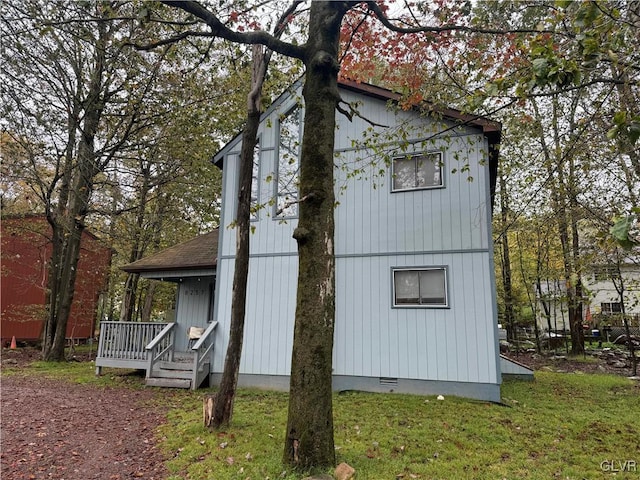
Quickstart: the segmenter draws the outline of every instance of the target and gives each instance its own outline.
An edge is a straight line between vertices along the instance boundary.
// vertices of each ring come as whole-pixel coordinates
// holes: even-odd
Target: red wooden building
[[[47,285],[48,267],[51,251],[51,229],[45,218],[38,215],[3,217],[0,236],[1,252],[0,337],[4,345],[15,336],[16,340],[34,341],[41,339],[45,306],[45,293]],[[107,247],[94,235],[85,230],[81,245],[81,257],[79,262],[73,306],[66,333],[67,338],[84,339],[93,337],[96,321],[98,301],[101,293],[106,290],[111,258],[111,249]]]

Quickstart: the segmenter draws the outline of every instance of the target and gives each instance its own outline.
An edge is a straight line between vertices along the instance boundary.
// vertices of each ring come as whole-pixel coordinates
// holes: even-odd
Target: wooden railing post
[[[212,322],[207,328],[192,348],[194,355],[193,360],[191,388],[193,390],[197,389],[202,380],[199,374],[201,368],[206,362],[208,356],[210,360],[210,356],[213,350],[215,337],[214,332],[219,322]]]
[[[153,368],[156,362],[157,362],[168,354],[170,361],[173,357],[174,343],[174,329],[175,323],[168,323],[163,329],[145,348],[147,356],[147,365],[146,378],[150,378],[152,375]]]
[[[98,347],[97,354],[97,358],[100,358],[104,356],[105,340],[108,327],[107,325],[101,325],[99,337]],[[97,365],[95,373],[98,377],[102,372],[102,367]]]

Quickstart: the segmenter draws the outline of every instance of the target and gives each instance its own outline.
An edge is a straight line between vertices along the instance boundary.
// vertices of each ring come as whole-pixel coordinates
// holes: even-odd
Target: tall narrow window
[[[440,187],[443,185],[442,178],[442,154],[438,152],[416,154],[393,158],[392,167],[393,191],[397,191]]]
[[[276,217],[294,217],[298,215],[298,195],[299,173],[300,141],[301,130],[300,115],[300,108],[296,106],[280,118],[279,138],[279,153],[277,179]]]
[[[448,306],[446,279],[446,270],[443,266],[430,268],[412,269],[398,269],[393,271],[394,301],[394,306],[405,307],[413,306],[434,307],[444,307]]]
[[[251,195],[251,220],[258,220],[258,212],[260,208],[259,201],[259,193],[260,149],[260,144],[259,141],[254,149],[252,172]]]
[[[215,285],[215,280],[214,278],[209,285],[209,300],[208,305],[207,322],[210,323],[213,321],[214,313]]]

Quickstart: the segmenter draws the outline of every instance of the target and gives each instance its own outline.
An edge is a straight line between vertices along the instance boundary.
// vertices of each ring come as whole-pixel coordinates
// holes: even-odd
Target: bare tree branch
[[[274,36],[262,30],[253,32],[238,32],[231,29],[224,25],[217,16],[212,13],[199,3],[195,1],[187,1],[161,0],[165,5],[180,9],[197,17],[206,23],[210,30],[208,36],[214,36],[234,42],[245,44],[261,44],[273,51],[287,56],[304,60],[306,53],[306,45],[294,45],[290,43],[279,40]],[[200,32],[200,36],[206,36],[206,32]]]
[[[519,33],[538,34],[542,33],[559,34],[566,36],[571,36],[566,32],[559,32],[555,30],[535,29],[493,29],[474,27],[463,25],[422,26],[408,27],[401,27],[395,24],[387,17],[378,4],[374,1],[368,1],[365,3],[385,27],[392,31],[404,34],[427,33],[439,33],[456,31],[473,33],[490,34],[506,34]]]
[[[283,204],[276,212],[276,217],[280,215],[288,208],[296,204],[299,204],[311,199],[315,198],[315,194],[313,193],[309,193],[311,194],[306,195],[299,199],[295,200],[291,200],[284,203]]]

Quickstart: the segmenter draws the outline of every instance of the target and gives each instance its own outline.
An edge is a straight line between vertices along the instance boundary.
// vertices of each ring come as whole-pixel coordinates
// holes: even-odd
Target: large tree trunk
[[[236,230],[236,253],[233,283],[231,320],[229,342],[226,353],[223,373],[218,391],[215,395],[212,414],[208,424],[209,428],[213,429],[228,426],[231,421],[239,371],[242,349],[245,319],[247,280],[249,265],[250,230],[249,226],[250,218],[250,203],[253,154],[255,146],[260,117],[260,111],[255,111],[248,114],[248,121],[243,132],[243,140],[240,165],[240,188],[235,230]]]
[[[94,178],[100,170],[98,161],[95,157],[94,142],[104,106],[101,96],[106,51],[105,50],[107,31],[105,22],[98,22],[99,38],[96,45],[95,62],[88,88],[85,104],[85,114],[82,122],[77,154],[77,164],[75,169],[68,169],[64,174],[74,175],[73,180],[65,179],[63,183],[71,186],[68,192],[68,202],[60,203],[58,207],[58,214],[49,216],[54,225],[53,251],[48,280],[48,308],[43,337],[43,360],[48,361],[63,361],[66,330],[74,298],[77,267],[80,256],[81,237],[85,227],[84,222],[92,192]]]
[[[135,231],[135,237],[129,255],[128,262],[132,263],[143,258],[144,250],[142,247],[142,239],[144,227],[145,214],[147,199],[150,189],[150,173],[149,168],[145,169],[141,162],[141,171],[143,175],[143,181],[139,195],[139,204],[137,208]],[[140,276],[138,273],[128,273],[125,283],[122,300],[120,316],[120,321],[125,322],[131,322],[133,318],[136,302],[135,300],[138,292]]]
[[[53,352],[55,333],[58,327],[58,319],[57,314],[58,306],[58,293],[61,283],[58,279],[62,260],[65,243],[65,230],[61,224],[60,216],[56,215],[49,215],[47,217],[52,229],[52,235],[51,239],[52,249],[51,256],[49,260],[47,287],[45,299],[46,309],[46,317],[43,322],[42,339],[42,353],[45,360],[49,357],[59,358],[62,359],[64,352]]]
[[[299,267],[287,428],[285,443],[284,462],[301,468],[313,467],[320,468],[335,465],[332,410],[332,357],[335,311],[334,196],[333,148],[335,137],[335,115],[339,95],[337,87],[338,64],[337,60],[340,24],[348,5],[344,2],[313,2],[311,7],[308,46],[309,57],[305,58],[306,71],[304,91],[305,115],[300,175],[300,191],[299,220],[294,236],[298,244]]]
[[[66,330],[74,298],[77,267],[79,260],[82,235],[85,227],[84,222],[87,212],[87,208],[92,189],[92,179],[98,173],[92,161],[79,174],[72,193],[68,211],[62,220],[68,222],[62,229],[64,238],[58,239],[53,248],[59,248],[59,252],[52,256],[52,267],[50,271],[49,284],[50,296],[43,343],[43,360],[48,361],[63,361],[66,334]],[[92,137],[91,144],[85,145],[82,140],[79,150],[79,156],[87,155],[93,152]]]
[[[150,322],[154,298],[155,298],[155,292],[158,285],[156,280],[151,280],[147,285],[144,297],[140,311],[140,322]]]
[[[133,314],[135,309],[135,301],[138,288],[140,275],[136,273],[129,273],[126,278],[123,293],[120,317],[120,321],[125,322],[131,322],[133,318]]]
[[[252,53],[252,78],[251,89],[247,96],[247,122],[243,131],[243,140],[240,161],[240,172],[238,202],[238,208],[236,214],[236,252],[232,296],[232,305],[229,342],[227,349],[222,377],[218,392],[213,396],[205,397],[204,412],[204,424],[211,429],[227,426],[231,423],[241,357],[244,331],[248,272],[249,268],[251,200],[254,155],[260,121],[262,90],[272,53],[271,49],[264,51],[262,46],[253,44]],[[295,1],[282,15],[275,27],[274,36],[278,39],[284,32],[288,17],[297,7]]]
[[[79,102],[77,102],[69,118],[67,145],[62,172],[62,177],[58,203],[55,209],[47,208],[46,217],[52,232],[51,241],[52,249],[49,261],[47,287],[45,297],[46,313],[41,334],[43,358],[50,357],[57,326],[57,309],[58,293],[61,283],[59,279],[61,262],[64,257],[66,231],[65,220],[65,213],[70,194],[74,160],[74,155],[80,110]],[[55,357],[62,359],[64,352],[56,352]]]

